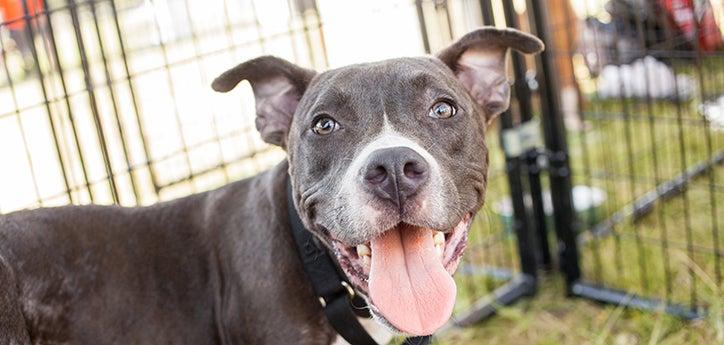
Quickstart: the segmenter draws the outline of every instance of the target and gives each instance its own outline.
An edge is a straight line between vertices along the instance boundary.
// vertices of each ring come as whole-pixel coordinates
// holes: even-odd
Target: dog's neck
[[[217,292],[216,307],[217,322],[223,337],[227,333],[229,339],[240,338],[252,343],[283,343],[287,340],[312,338],[314,344],[330,344],[336,335],[329,325],[305,275],[289,227],[286,206],[285,184],[288,165],[285,160],[271,169],[251,178],[228,185],[207,195],[205,218],[210,220],[213,242],[211,250],[218,271],[214,278]],[[269,325],[284,324],[290,326],[278,328]],[[238,208],[239,203],[249,207]]]

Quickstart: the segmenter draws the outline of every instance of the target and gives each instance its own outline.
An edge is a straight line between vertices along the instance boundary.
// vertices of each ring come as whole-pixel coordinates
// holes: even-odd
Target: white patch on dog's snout
[[[359,150],[348,167],[341,181],[340,197],[347,202],[348,219],[352,222],[352,229],[374,229],[379,217],[384,216],[381,211],[374,207],[371,196],[361,189],[362,170],[371,155],[377,150],[396,147],[405,147],[413,150],[426,160],[428,164],[430,181],[420,195],[420,211],[429,214],[443,214],[444,208],[440,193],[432,192],[442,190],[443,180],[440,165],[430,152],[417,142],[395,130],[387,120],[386,115],[382,131],[373,139]]]
[[[413,150],[425,159],[430,167],[431,177],[439,173],[439,165],[436,159],[424,148],[416,142],[412,140],[393,129],[389,123],[385,121],[383,129],[380,134],[363,148],[355,157],[349,167],[345,177],[350,174],[359,174],[371,154],[378,150],[383,149],[397,147],[405,147]]]

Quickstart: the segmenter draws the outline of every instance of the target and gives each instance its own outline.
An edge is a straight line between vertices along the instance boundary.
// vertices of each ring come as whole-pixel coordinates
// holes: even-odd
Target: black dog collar
[[[288,216],[292,233],[307,276],[325,312],[326,317],[336,332],[352,345],[378,345],[358,321],[357,316],[370,317],[365,301],[357,295],[345,276],[326,249],[317,244],[312,233],[305,228],[294,206],[292,189],[289,177],[287,177],[286,187]],[[407,338],[404,343],[410,345],[426,345],[430,343],[431,336]]]

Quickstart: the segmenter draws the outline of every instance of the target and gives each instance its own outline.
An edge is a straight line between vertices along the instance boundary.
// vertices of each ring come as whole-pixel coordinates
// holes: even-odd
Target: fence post
[[[576,238],[576,220],[572,202],[572,193],[571,170],[569,166],[568,153],[566,141],[566,134],[559,102],[558,84],[556,79],[552,48],[554,44],[548,34],[548,27],[546,7],[540,0],[528,0],[528,13],[536,35],[546,44],[547,49],[540,54],[537,59],[539,74],[540,94],[543,128],[545,145],[549,154],[549,174],[551,189],[551,196],[554,212],[554,221],[557,238],[559,261],[559,265],[565,276],[569,294],[573,285],[581,276]]]
[[[535,231],[532,235],[537,256],[538,263],[546,270],[550,270],[552,265],[547,233],[546,215],[544,205],[539,162],[539,157],[543,154],[538,147],[530,147],[521,156],[524,165],[523,169],[527,174],[528,187],[532,205],[532,216],[531,228]],[[531,91],[526,80],[526,68],[524,59],[518,52],[512,52],[511,56],[514,75],[513,93],[517,102],[521,124],[527,123],[533,119],[533,109],[531,101]],[[512,0],[503,0],[503,8],[507,27],[517,29],[519,25],[517,16]]]
[[[525,201],[526,188],[523,175],[526,162],[522,154],[511,155],[506,146],[504,135],[506,131],[515,130],[515,126],[511,110],[509,109],[500,115],[501,130],[500,135],[501,146],[504,148],[506,173],[510,191],[511,204],[513,212],[512,228],[517,238],[517,245],[521,268],[521,272],[529,278],[531,285],[529,295],[534,294],[537,284],[537,270],[538,266],[536,241],[531,231],[530,217]],[[480,2],[484,21],[486,25],[495,25],[495,21],[489,0]],[[525,79],[525,73],[520,56],[514,54],[515,74],[516,79]],[[529,102],[529,99],[520,101],[519,97],[530,97],[529,93],[522,92],[521,94],[516,93],[516,98],[521,102]],[[510,0],[504,1],[504,4],[509,5]],[[509,27],[511,22],[506,23]]]

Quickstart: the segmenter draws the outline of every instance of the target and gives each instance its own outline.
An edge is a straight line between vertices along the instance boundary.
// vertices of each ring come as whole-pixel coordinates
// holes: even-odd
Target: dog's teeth
[[[443,245],[435,245],[435,250],[438,257],[442,257],[443,253],[444,247]]]
[[[437,246],[440,245],[444,245],[445,241],[445,237],[444,233],[439,231],[435,231],[433,236],[435,245]]]
[[[445,234],[442,232],[438,231],[434,231],[433,235],[435,251],[438,257],[442,257],[444,249],[445,241]]]
[[[366,268],[370,268],[371,259],[369,255],[363,255],[365,256],[361,256],[363,266]]]
[[[369,247],[368,246],[363,244],[364,245],[359,245],[356,247],[357,253],[359,257],[368,257],[371,255],[371,251]]]

